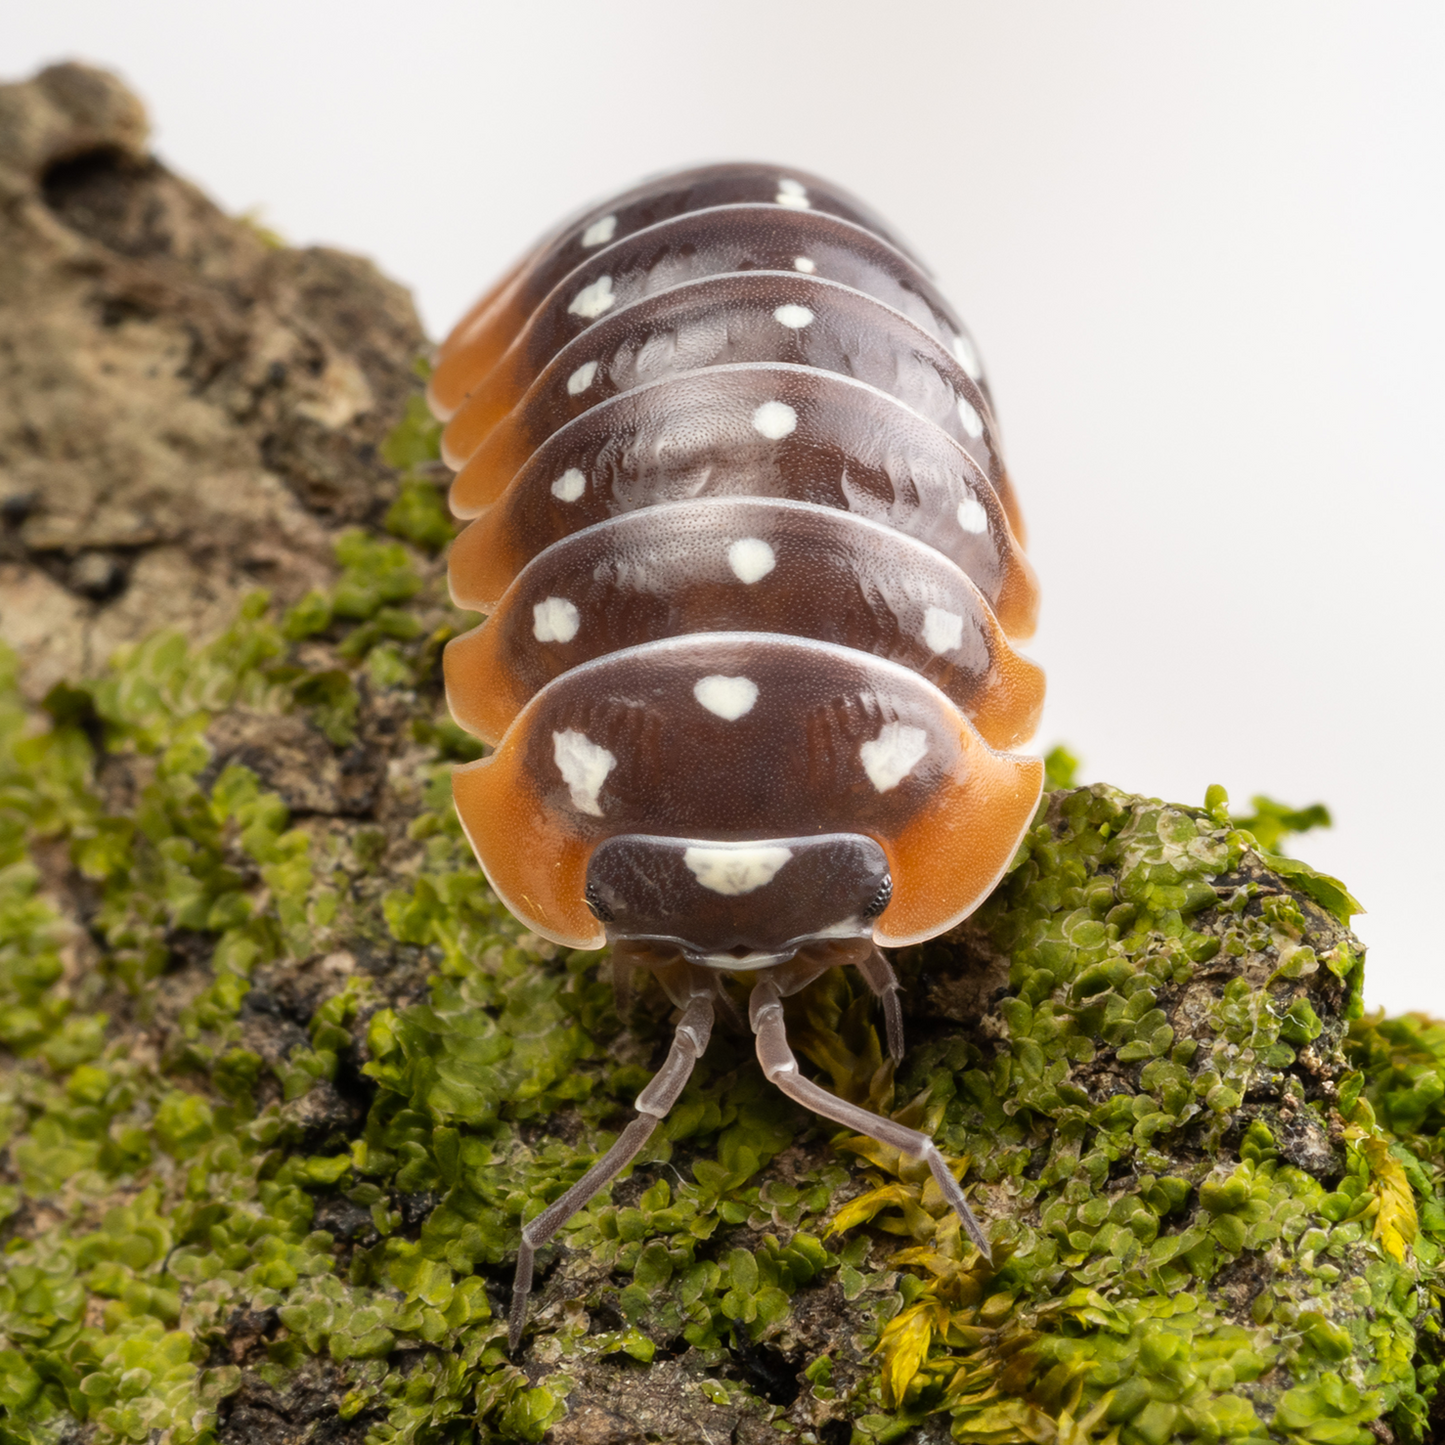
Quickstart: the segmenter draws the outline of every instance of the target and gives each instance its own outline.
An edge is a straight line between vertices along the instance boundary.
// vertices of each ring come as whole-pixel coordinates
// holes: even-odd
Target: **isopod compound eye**
[[[841,1102],[805,1078],[788,1046],[780,1001],[836,962],[856,966],[882,1003],[890,1053],[903,1056],[903,1015],[892,969],[878,950],[930,939],[969,915],[1004,873],[1041,795],[1041,762],[1009,751],[1031,737],[1043,703],[1043,674],[1014,648],[1034,628],[1038,593],[975,342],[926,273],[862,203],[816,176],[744,162],[658,176],[561,226],[471,311],[441,348],[429,390],[455,477],[452,510],[473,520],[450,551],[452,598],[490,617],[446,649],[447,697],[456,720],[494,748],[453,775],[462,825],[496,893],[527,927],[568,948],[615,946],[618,960],[653,967],[682,1013],[671,1054],[607,1158],[524,1229],[510,1329],[519,1340],[535,1248],[636,1153],[684,1085],[707,1040],[724,973],[752,972],[749,1012],[766,1076],[807,1107],[923,1159],[981,1251],[989,1244],[929,1138]]]
[[[612,922],[614,915],[598,894],[595,885],[589,882],[584,893],[584,899],[589,910],[598,921],[604,924]]]
[[[887,907],[891,899],[893,890],[893,884],[891,876],[885,876],[877,892],[862,912],[862,918],[868,921],[882,914]]]

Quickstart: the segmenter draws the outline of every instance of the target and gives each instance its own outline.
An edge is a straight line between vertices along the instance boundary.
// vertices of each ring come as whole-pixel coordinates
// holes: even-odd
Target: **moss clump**
[[[187,1441],[311,1438],[396,1441],[579,1439],[617,1415],[671,1441],[755,1438],[765,1429],[815,1440],[889,1441],[946,1424],[958,1441],[1360,1441],[1422,1438],[1438,1378],[1445,1032],[1427,1021],[1360,1018],[1361,952],[1345,927],[1353,900],[1304,864],[1262,853],[1216,789],[1198,810],[1068,784],[1072,759],[1055,754],[1052,792],[995,897],[956,934],[904,955],[912,1048],[898,1077],[882,1058],[869,998],[840,974],[791,1003],[793,1036],[831,1087],[930,1128],[953,1157],[997,1243],[992,1270],[967,1251],[925,1170],[865,1140],[833,1137],[763,1084],[746,1040],[723,1033],[633,1174],[581,1213],[546,1257],[524,1357],[508,1360],[501,1323],[519,1224],[568,1186],[612,1139],[667,1042],[666,1008],[653,996],[620,1021],[596,955],[555,950],[522,933],[484,887],[450,809],[449,765],[477,750],[446,718],[437,683],[440,646],[469,620],[448,608],[441,571],[407,523],[402,542],[351,532],[338,543],[339,582],[278,616],[260,596],[208,647],[161,635],[130,651],[100,680],[57,688],[34,716],[0,675],[0,1110],[7,1164],[0,1182],[0,1438]],[[1257,807],[1279,838],[1309,818]]]
[[[1402,1438],[1420,1439],[1436,1376],[1420,1334],[1436,1329],[1435,1268],[1441,1253],[1428,1168],[1380,1126],[1345,1051],[1347,1023],[1359,1013],[1360,950],[1342,925],[1350,907],[1340,886],[1291,861],[1283,877],[1232,822],[1217,789],[1208,811],[1166,807],[1098,787],[1052,794],[1004,885],[957,937],[922,949],[918,967],[940,1009],[966,1019],[973,991],[959,988],[959,963],[971,956],[1004,990],[977,1033],[927,1042],[911,1057],[908,1077],[940,1110],[940,1141],[972,1159],[976,1206],[994,1221],[1002,1265],[982,1272],[910,1162],[881,1159],[880,1189],[849,1207],[855,1213],[878,1198],[904,1214],[873,1214],[914,1243],[892,1261],[923,1272],[882,1334],[881,1403],[892,1409],[864,1422],[885,1439],[909,1418],[946,1409],[957,1441],[1050,1438],[1049,1432],[1116,1433],[1128,1445],[1183,1439],[1366,1441],[1382,1419]]]
[[[443,488],[451,473],[439,463],[441,424],[432,417],[423,395],[416,393],[409,397],[404,417],[381,448],[382,460],[402,474],[398,495],[385,517],[387,530],[432,553],[439,551],[452,539],[455,528],[444,500]],[[421,363],[417,372],[424,380],[429,374],[429,367]]]

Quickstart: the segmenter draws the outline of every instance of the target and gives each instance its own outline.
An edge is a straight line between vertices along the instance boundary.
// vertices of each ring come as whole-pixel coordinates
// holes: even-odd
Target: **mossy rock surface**
[[[509,1359],[503,1321],[520,1223],[565,1189],[614,1138],[669,1040],[668,1007],[654,992],[619,1019],[599,954],[558,951],[521,932],[486,889],[450,809],[449,768],[479,751],[446,717],[437,665],[445,640],[475,620],[449,607],[439,553],[449,533],[434,478],[435,435],[414,391],[398,397],[353,530],[325,532],[331,555],[272,596],[255,592],[219,637],[158,632],[44,692],[7,652],[0,682],[0,1439],[31,1442],[674,1442],[1055,1442],[1278,1441],[1328,1445],[1429,1439],[1439,1373],[1445,1029],[1427,1020],[1361,1017],[1362,958],[1343,887],[1269,848],[1312,817],[1265,810],[1236,821],[1219,789],[1197,808],[1056,781],[996,895],[955,934],[901,955],[910,1049],[898,1074],[882,1057],[872,1000],[847,976],[830,976],[789,1005],[792,1037],[823,1083],[935,1133],[996,1243],[991,1268],[964,1245],[925,1168],[867,1141],[838,1135],[764,1085],[747,1039],[723,1031],[640,1163],[545,1250],[524,1348]]]
[[[8,1138],[0,1398],[13,1439],[62,1439],[77,1420],[97,1439],[310,1438],[407,1439],[695,1440],[807,1431],[815,1438],[1005,1440],[1357,1440],[1422,1438],[1436,1379],[1441,1031],[1419,1022],[1359,1020],[1360,949],[1343,924],[1348,895],[1298,862],[1262,855],[1216,794],[1208,809],[1169,806],[1099,785],[1049,793],[1007,879],[962,930],[902,956],[911,1047],[898,1077],[882,1059],[870,998],[840,974],[792,1002],[794,1039],[831,1087],[930,1128],[959,1165],[996,1243],[994,1267],[981,1266],[922,1168],[866,1141],[834,1136],[765,1085],[745,1039],[723,1033],[641,1163],[548,1250],[524,1351],[509,1361],[501,1321],[520,1222],[564,1189],[613,1138],[668,1041],[667,1007],[652,995],[619,1020],[597,954],[556,951],[521,933],[483,884],[449,805],[448,770],[472,745],[446,721],[437,687],[437,647],[460,624],[427,557],[357,533],[343,539],[344,572],[332,596],[276,615],[261,597],[212,645],[157,636],[96,681],[56,689],[37,718],[9,681],[4,712],[3,1119]]]

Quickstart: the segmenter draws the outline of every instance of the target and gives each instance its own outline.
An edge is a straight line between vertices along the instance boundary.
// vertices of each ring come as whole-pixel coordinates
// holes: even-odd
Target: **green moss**
[[[423,394],[418,391],[408,398],[402,420],[391,432],[380,448],[382,461],[402,474],[414,471],[439,460],[442,424],[433,417]],[[420,361],[416,367],[417,376],[424,381],[430,377],[430,366]]]
[[[1370,1442],[1375,1421],[1418,1440],[1438,1382],[1445,1031],[1426,1020],[1360,1018],[1361,951],[1343,928],[1349,895],[1302,864],[1263,855],[1216,789],[1200,810],[1067,785],[1074,760],[1055,753],[1051,793],[998,892],[961,931],[901,957],[914,1014],[910,1055],[895,1078],[862,986],[835,974],[789,1005],[793,1037],[831,1087],[934,1131],[996,1239],[992,1270],[966,1249],[925,1168],[864,1140],[832,1137],[762,1082],[747,1041],[724,1030],[630,1178],[580,1212],[548,1256],[524,1363],[507,1359],[500,1316],[520,1224],[573,1183],[625,1122],[667,1034],[654,999],[623,1026],[595,954],[554,950],[523,934],[485,888],[449,806],[449,763],[477,750],[445,717],[437,676],[440,646],[468,621],[447,606],[440,569],[408,544],[353,532],[338,543],[339,583],[279,615],[261,595],[208,647],[161,635],[130,651],[100,680],[55,689],[39,714],[21,705],[11,659],[0,659],[0,1121],[8,1151],[0,1287],[0,1439],[55,1442],[78,1419],[98,1440],[206,1441],[240,1386],[281,1390],[323,1361],[338,1414],[373,1441],[537,1440],[592,1383],[688,1362],[679,1410],[740,1410],[794,1432],[848,1419],[858,1441],[889,1440],[941,1412],[958,1440]],[[386,778],[375,805],[295,814],[257,752],[217,753],[218,721],[304,718],[336,766],[375,762]],[[772,1404],[750,1361],[779,1349],[800,1387],[792,1404]]]
[[[422,393],[410,396],[402,422],[394,429],[381,448],[382,460],[403,474],[398,495],[385,517],[386,530],[430,552],[439,552],[450,540],[455,530],[443,498],[444,479],[437,476],[440,453],[441,424],[432,417]],[[423,377],[430,373],[427,367],[420,368]]]
[[[1402,1438],[1419,1438],[1435,1375],[1427,1362],[1439,1307],[1432,1287],[1440,1239],[1413,1231],[1416,1200],[1430,1210],[1435,1188],[1425,1168],[1383,1133],[1350,1078],[1342,1050],[1344,1017],[1357,1010],[1358,973],[1349,936],[1264,872],[1249,836],[1229,826],[1221,797],[1211,813],[1138,802],[1100,786],[1053,797],[1003,885],[965,930],[968,950],[1009,961],[1009,984],[991,1040],[939,1039],[911,1055],[903,1083],[947,1102],[937,1135],[952,1151],[974,1157],[975,1201],[992,1220],[1002,1267],[986,1281],[959,1246],[952,1220],[920,1190],[909,1202],[934,1217],[898,1221],[919,1246],[895,1259],[924,1269],[927,1284],[885,1330],[882,1403],[911,1416],[948,1409],[957,1440],[1029,1438],[1038,1414],[1117,1426],[1121,1442],[1218,1438],[1370,1441],[1369,1423],[1387,1417]],[[1433,1098],[1440,1059],[1417,1045],[1400,1103]],[[988,1301],[1003,1296],[1010,1325],[1032,1332],[1025,1348],[981,1330]],[[924,949],[924,975],[946,969],[957,942]]]
[[[1081,760],[1064,745],[1058,744],[1048,751],[1045,756],[1045,787],[1048,792],[1076,786],[1078,772],[1081,766]]]
[[[432,552],[440,551],[452,539],[454,528],[441,489],[436,483],[423,478],[409,478],[401,484],[397,498],[386,514],[385,523],[388,531]]]
[[[1281,845],[1286,838],[1319,828],[1332,827],[1332,819],[1328,809],[1322,804],[1317,803],[1299,810],[1260,794],[1251,798],[1252,813],[1236,818],[1237,826],[1252,833],[1261,848],[1271,853],[1281,853]]]

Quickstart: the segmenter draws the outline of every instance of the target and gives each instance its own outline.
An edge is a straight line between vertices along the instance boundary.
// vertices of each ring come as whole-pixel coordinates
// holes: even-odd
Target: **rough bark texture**
[[[243,592],[264,585],[288,602],[332,576],[331,533],[340,524],[379,521],[395,491],[395,476],[376,455],[416,383],[411,366],[424,341],[409,295],[360,258],[321,248],[289,249],[231,217],[149,155],[142,105],[109,75],[77,66],[60,66],[0,91],[0,614],[6,638],[22,652],[31,693],[98,668],[116,647],[169,623],[196,635],[215,634],[229,621]]]
[[[791,1003],[790,1030],[823,1082],[931,1130],[954,1158],[996,1244],[992,1269],[965,1245],[925,1170],[864,1141],[835,1138],[763,1085],[746,1040],[723,1031],[642,1161],[545,1252],[523,1350],[506,1357],[504,1316],[519,1223],[567,1186],[615,1134],[667,1044],[667,1010],[653,993],[620,1020],[594,954],[560,953],[519,932],[482,884],[449,805],[448,768],[477,749],[446,720],[437,674],[441,644],[472,620],[449,608],[437,551],[444,541],[411,365],[422,339],[405,294],[361,260],[276,247],[147,157],[140,105],[106,75],[66,66],[0,91],[0,495],[4,500],[0,704],[0,1441],[551,1441],[554,1445],[911,1442],[1413,1441],[1430,1438],[1438,1372],[1445,1031],[1427,1021],[1359,1019],[1362,960],[1341,886],[1260,846],[1215,793],[1196,809],[1056,781],[998,893],[955,934],[903,955],[910,1051],[898,1078],[882,1059],[870,999],[839,975]]]

